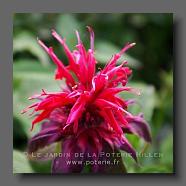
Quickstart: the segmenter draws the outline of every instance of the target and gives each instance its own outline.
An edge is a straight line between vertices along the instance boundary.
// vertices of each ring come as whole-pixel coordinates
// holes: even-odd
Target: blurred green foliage
[[[89,47],[89,35],[85,27],[88,25],[94,28],[95,36],[95,41],[96,57],[100,67],[103,67],[108,60],[112,57],[111,55],[117,52],[128,42],[137,42],[136,46],[128,51],[122,58],[122,60],[128,60],[129,65],[133,70],[133,76],[130,81],[131,85],[140,89],[142,94],[140,97],[134,96],[137,104],[129,108],[132,113],[137,114],[143,111],[145,119],[149,122],[151,128],[153,140],[152,144],[148,145],[135,136],[126,135],[138,152],[149,153],[153,156],[153,153],[159,153],[161,157],[139,157],[139,166],[130,157],[124,157],[125,164],[129,173],[169,173],[173,172],[173,14],[41,14],[35,13],[33,14],[14,14],[13,35],[13,56],[14,60],[13,69],[13,88],[14,92],[13,96],[14,104],[13,103],[14,123],[13,129],[14,135],[14,172],[39,172],[43,173],[50,172],[50,163],[29,162],[25,157],[23,153],[26,149],[27,140],[35,133],[37,132],[40,126],[38,125],[34,132],[30,132],[31,121],[32,117],[20,115],[21,110],[32,103],[26,99],[35,93],[40,93],[42,88],[49,91],[58,90],[64,81],[58,82],[54,81],[54,73],[55,68],[48,56],[39,46],[36,39],[38,37],[44,41],[49,46],[54,46],[55,52],[64,63],[68,64],[61,47],[52,37],[50,31],[52,29],[56,29],[66,40],[72,50],[77,43],[74,31],[78,30],[86,47]],[[131,97],[131,95],[122,93],[121,95],[125,98]]]

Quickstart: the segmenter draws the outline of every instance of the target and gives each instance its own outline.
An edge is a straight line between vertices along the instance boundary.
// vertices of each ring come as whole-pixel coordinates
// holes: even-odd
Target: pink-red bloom
[[[135,43],[125,45],[121,51],[113,56],[104,68],[96,72],[96,63],[94,45],[94,33],[92,29],[88,27],[90,34],[90,49],[86,50],[77,31],[76,32],[78,43],[75,50],[71,51],[66,44],[65,39],[60,37],[53,29],[51,34],[62,46],[69,62],[69,66],[64,66],[62,61],[55,54],[52,47],[47,47],[41,40],[37,40],[41,46],[48,54],[56,66],[55,79],[58,80],[64,79],[66,83],[66,87],[58,92],[49,92],[42,90],[41,94],[32,96],[28,99],[35,99],[38,101],[22,111],[23,113],[32,108],[36,114],[32,124],[32,130],[37,123],[43,121],[42,127],[40,132],[31,138],[29,142],[28,149],[29,153],[35,152],[39,149],[56,142],[61,142],[61,148],[63,153],[70,153],[71,157],[56,157],[52,163],[52,172],[56,173],[82,172],[84,164],[73,165],[73,164],[68,165],[67,160],[76,160],[84,162],[88,160],[102,160],[106,157],[93,156],[88,158],[88,153],[97,154],[103,151],[112,152],[122,150],[128,152],[137,162],[136,152],[125,136],[126,133],[131,133],[139,136],[150,143],[151,139],[148,125],[144,120],[142,115],[135,116],[128,112],[127,108],[131,101],[120,98],[117,94],[123,91],[127,91],[138,95],[139,91],[134,88],[127,86],[128,78],[131,74],[132,70],[126,66],[127,62],[125,61],[119,66],[116,65],[117,61],[127,50],[135,45]],[[106,166],[100,165],[92,165],[91,172],[104,172]],[[74,153],[84,153],[84,157],[75,157]]]

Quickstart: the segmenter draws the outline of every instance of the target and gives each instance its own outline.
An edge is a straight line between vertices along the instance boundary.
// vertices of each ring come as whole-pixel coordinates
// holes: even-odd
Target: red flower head
[[[43,90],[40,95],[35,95],[29,99],[39,100],[27,108],[22,112],[27,112],[27,110],[33,108],[37,114],[32,123],[32,130],[34,125],[44,120],[41,131],[30,140],[28,148],[29,152],[34,152],[45,146],[55,142],[61,142],[63,154],[64,152],[72,153],[70,157],[57,157],[53,160],[52,167],[52,172],[55,173],[81,172],[83,168],[83,163],[79,165],[67,165],[66,161],[75,159],[74,153],[84,153],[85,155],[77,160],[84,162],[88,160],[95,160],[104,159],[104,157],[99,157],[98,154],[103,151],[114,151],[123,150],[131,154],[134,159],[137,160],[135,151],[125,136],[125,133],[132,133],[138,135],[148,142],[150,142],[151,138],[148,126],[141,115],[135,116],[127,111],[128,104],[130,104],[130,100],[123,100],[117,94],[123,91],[127,91],[132,93],[139,94],[139,91],[131,87],[126,86],[128,82],[128,78],[132,72],[130,68],[126,66],[127,62],[125,60],[120,66],[115,66],[118,60],[127,50],[135,45],[136,43],[128,44],[118,53],[114,55],[102,70],[96,72],[96,60],[94,56],[94,31],[89,27],[87,27],[90,33],[90,49],[86,51],[78,32],[76,31],[78,42],[76,49],[72,53],[65,42],[65,39],[61,38],[53,29],[52,33],[53,37],[61,44],[67,57],[69,62],[69,66],[64,66],[63,63],[55,54],[52,47],[47,47],[40,39],[38,42],[48,54],[56,65],[55,80],[65,79],[66,84],[66,88],[57,92],[49,93]],[[104,171],[105,167],[101,165],[93,165],[91,171],[96,172]],[[88,157],[87,153],[93,153],[98,155],[95,157]]]

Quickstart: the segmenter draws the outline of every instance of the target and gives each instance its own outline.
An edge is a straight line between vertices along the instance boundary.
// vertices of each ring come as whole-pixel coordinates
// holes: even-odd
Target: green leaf
[[[47,173],[45,174],[50,174],[51,172],[51,160],[49,161],[30,161],[31,166],[35,173],[43,174]]]
[[[49,63],[49,58],[48,56],[43,50],[37,42],[37,41],[36,37],[32,36],[33,35],[27,32],[21,32],[20,34],[15,37],[14,36],[13,45],[13,51],[14,53],[26,51],[30,52],[33,55],[38,58],[39,61],[45,66],[47,66]]]
[[[121,49],[116,46],[113,44],[109,42],[103,41],[98,41],[100,42],[96,42],[95,45],[96,52],[95,53],[96,58],[100,63],[105,64],[109,61],[110,58],[111,60],[112,55],[113,55],[119,52]],[[125,53],[118,61],[117,63],[118,65],[122,63],[125,59],[126,60],[128,61],[128,65],[134,68],[139,68],[141,65],[141,63],[136,59],[132,57]]]
[[[16,60],[13,66],[13,72],[40,72],[40,73],[47,72],[49,73],[54,72],[55,68],[55,66],[53,65],[43,66],[39,61],[31,59],[29,59],[25,58],[27,59],[22,59]]]
[[[77,43],[77,39],[75,34],[75,30],[79,30],[77,31],[81,32],[81,26],[79,22],[75,18],[72,14],[63,14],[59,16],[57,21],[56,26],[57,31],[62,37],[66,39],[66,43],[68,44],[69,48],[73,49],[76,45]]]
[[[55,66],[54,65],[42,66],[40,62],[37,60],[30,59],[24,58],[22,59],[16,60],[13,66],[13,72],[17,73],[20,72],[35,72],[44,73],[42,72],[47,73],[45,72],[49,73],[54,72],[55,68]]]
[[[167,167],[163,164],[154,164],[152,165],[148,165],[144,167],[142,167],[139,169],[139,173],[172,173],[172,171]]]
[[[173,135],[172,131],[169,131],[169,132],[165,139],[163,140],[162,140],[160,148],[160,152],[161,152],[163,156],[160,160],[161,160],[161,163],[163,163],[170,167],[171,171],[173,168]]]
[[[157,96],[156,95],[154,86],[150,85],[147,85],[143,83],[135,82],[131,82],[127,85],[135,88],[136,88],[140,90],[141,94],[140,96],[134,95],[130,93],[126,92],[122,92],[121,95],[124,99],[132,99],[136,100],[136,104],[129,106],[129,111],[135,115],[140,113],[141,111],[144,115],[145,120],[150,121],[152,117],[154,109],[156,105]]]
[[[19,151],[15,150],[13,152],[13,173],[34,173],[25,154]]]
[[[82,172],[80,173],[84,174],[91,173],[91,165],[85,165],[83,168]]]

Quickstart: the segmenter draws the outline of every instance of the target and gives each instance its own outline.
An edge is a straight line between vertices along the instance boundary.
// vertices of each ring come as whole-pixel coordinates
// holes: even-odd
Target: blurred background
[[[128,60],[128,65],[133,69],[133,75],[130,80],[130,84],[141,89],[142,95],[139,97],[132,96],[137,101],[136,105],[129,108],[132,113],[137,114],[143,111],[145,119],[149,122],[151,129],[153,140],[152,144],[148,145],[137,137],[128,135],[129,140],[138,152],[144,155],[138,157],[141,165],[136,165],[132,159],[124,157],[123,159],[129,173],[169,173],[173,172],[173,14],[90,14],[86,13],[78,14],[41,14],[37,13],[31,14],[28,13],[24,14],[14,14],[13,21],[13,112],[13,143],[14,151],[13,156],[14,172],[21,173],[27,172],[44,173],[50,172],[50,162],[40,162],[28,161],[24,155],[28,139],[38,131],[39,124],[34,132],[30,132],[31,122],[33,118],[26,115],[20,115],[20,111],[32,103],[26,99],[35,93],[40,93],[42,88],[49,91],[58,90],[61,83],[54,81],[54,73],[55,67],[47,55],[37,43],[37,36],[49,46],[53,46],[56,53],[65,64],[68,62],[61,47],[51,35],[50,29],[54,29],[65,38],[67,43],[71,49],[74,49],[77,42],[75,35],[75,29],[80,32],[81,38],[87,48],[89,47],[89,34],[86,29],[87,24],[94,29],[95,35],[95,52],[99,67],[103,67],[113,54],[119,51],[128,42],[135,42],[136,46],[129,50],[126,54],[122,56],[122,59]],[[123,92],[122,96],[126,98],[131,97]],[[120,64],[122,60],[117,62]]]

